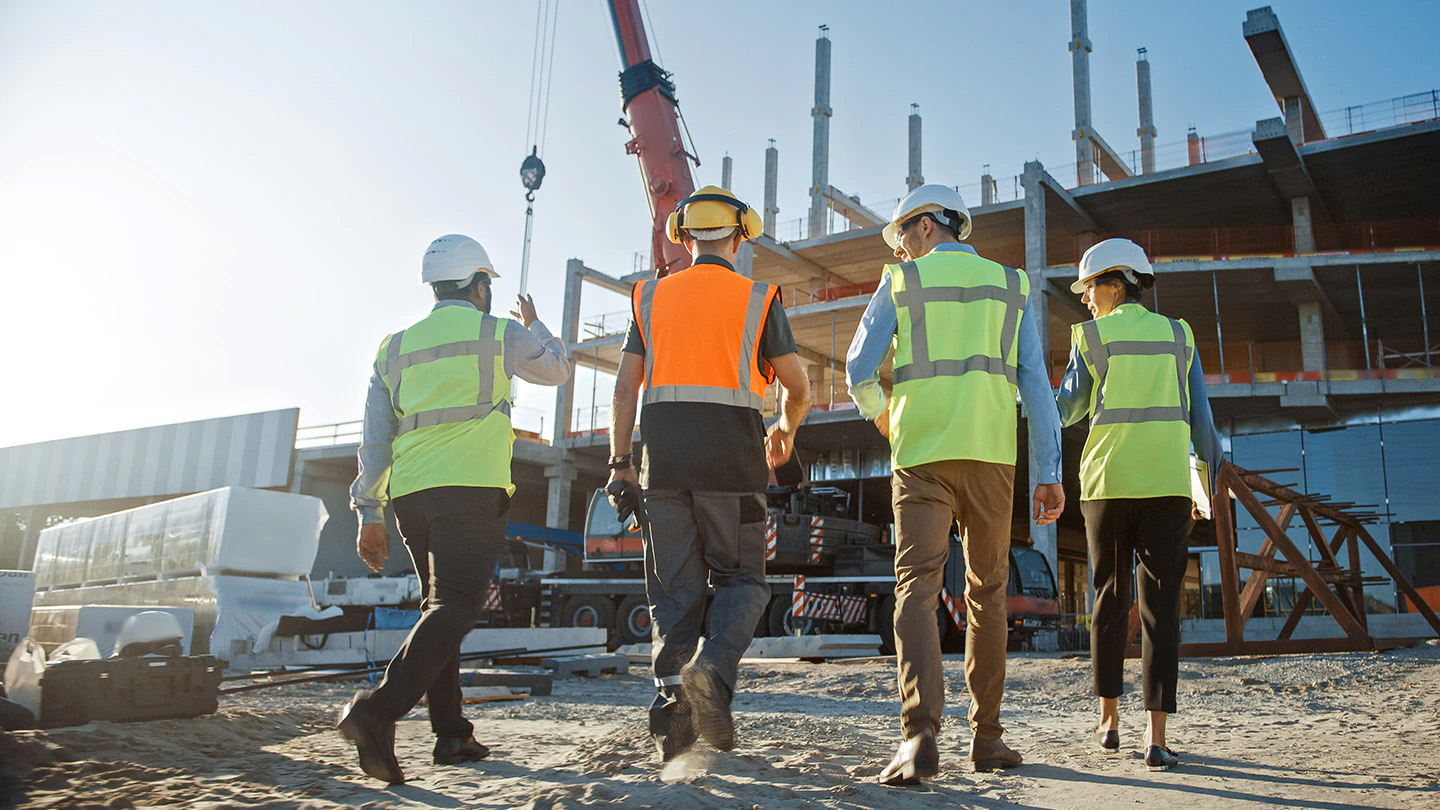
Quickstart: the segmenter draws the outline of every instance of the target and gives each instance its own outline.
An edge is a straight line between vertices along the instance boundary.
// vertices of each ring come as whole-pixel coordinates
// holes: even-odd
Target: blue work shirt
[[[362,524],[383,523],[383,507],[388,501],[388,481],[393,459],[393,441],[398,428],[399,418],[395,413],[389,390],[379,373],[378,366],[373,365],[365,405],[361,442],[357,452],[359,472],[351,488],[351,508],[358,513]],[[560,385],[569,379],[571,369],[565,344],[553,335],[537,318],[528,329],[513,318],[507,325],[504,337],[504,370],[507,377],[516,377],[541,385]],[[458,306],[477,309],[471,302],[463,300],[441,300],[434,305],[432,312],[446,306]]]
[[[1029,422],[1030,463],[1038,484],[1052,484],[1061,482],[1061,428],[1058,417],[1050,403],[1054,393],[1049,381],[1032,304],[1027,297],[1020,325],[1018,355],[1018,387],[1024,414]],[[858,328],[847,353],[846,371],[849,394],[864,417],[873,421],[886,409],[887,397],[880,384],[879,369],[890,354],[892,339],[898,330],[898,318],[890,286],[889,274],[885,274],[861,318]],[[933,251],[956,251],[979,255],[969,244],[947,241],[936,246]]]
[[[1187,380],[1190,408],[1191,441],[1197,457],[1209,465],[1211,492],[1215,490],[1215,481],[1223,455],[1223,449],[1213,421],[1213,414],[1208,399],[1201,362],[1198,353],[1192,359]],[[1078,345],[1072,345],[1069,360],[1056,399],[1060,421],[1067,427],[1077,423],[1088,416],[1094,383],[1093,377],[1080,355]],[[1127,302],[1124,306],[1143,306],[1134,302]]]

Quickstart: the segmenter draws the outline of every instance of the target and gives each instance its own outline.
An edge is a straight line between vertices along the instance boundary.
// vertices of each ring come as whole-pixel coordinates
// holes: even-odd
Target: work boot
[[[1016,767],[1022,764],[1023,758],[1019,753],[1011,749],[1001,740],[984,740],[973,736],[970,751],[970,756],[975,772],[985,772]]]
[[[394,754],[394,722],[381,720],[359,703],[370,694],[362,691],[357,693],[342,709],[337,722],[337,729],[344,738],[356,746],[360,766],[367,775],[390,784],[400,784],[405,782],[404,774]]]
[[[488,757],[490,750],[484,745],[475,740],[473,736],[462,738],[437,737],[433,753],[433,762],[437,765],[452,765],[480,761]]]
[[[689,705],[683,701],[673,710],[668,732],[655,734],[654,739],[661,755],[662,762],[668,762],[691,748],[697,740],[697,734]]]
[[[877,780],[880,784],[890,786],[911,786],[919,784],[920,780],[934,777],[938,772],[938,747],[933,733],[927,731],[914,736],[904,741],[899,747],[891,762],[882,771]]]
[[[699,735],[717,751],[731,751],[734,747],[734,726],[730,708],[731,700],[731,691],[711,665],[700,661],[692,661],[684,666],[680,673],[682,691],[692,710],[694,724]]]

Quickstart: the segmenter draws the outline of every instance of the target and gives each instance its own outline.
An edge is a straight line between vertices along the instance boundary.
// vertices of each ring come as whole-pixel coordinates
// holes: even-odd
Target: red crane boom
[[[626,144],[626,152],[637,156],[653,219],[652,242],[652,262],[659,278],[690,265],[690,256],[682,246],[670,242],[666,233],[666,220],[679,202],[694,192],[690,161],[700,162],[684,148],[674,84],[670,74],[653,61],[639,7],[639,0],[609,0],[611,15],[625,68],[620,75],[622,110],[627,117],[621,121],[629,130],[632,139]]]

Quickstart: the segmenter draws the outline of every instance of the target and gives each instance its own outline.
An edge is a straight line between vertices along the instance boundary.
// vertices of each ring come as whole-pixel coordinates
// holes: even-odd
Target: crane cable
[[[525,197],[527,205],[520,278],[520,295],[525,295],[527,291],[533,217],[534,192],[539,189],[545,173],[545,167],[538,153],[544,148],[548,127],[549,102],[552,85],[556,34],[558,27],[559,0],[543,0],[537,6],[537,15],[532,58],[532,72],[529,98],[527,102],[527,126],[525,144],[531,150],[520,166],[522,183],[527,190]]]

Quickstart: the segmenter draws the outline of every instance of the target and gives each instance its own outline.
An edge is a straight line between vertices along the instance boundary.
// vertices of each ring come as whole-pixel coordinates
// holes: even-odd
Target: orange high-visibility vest
[[[756,364],[760,340],[769,308],[779,290],[774,286],[752,281],[718,264],[698,264],[667,277],[637,284],[632,295],[633,316],[645,345],[645,385],[643,402],[686,402],[724,404],[762,410],[765,391],[775,375],[767,363]]]

